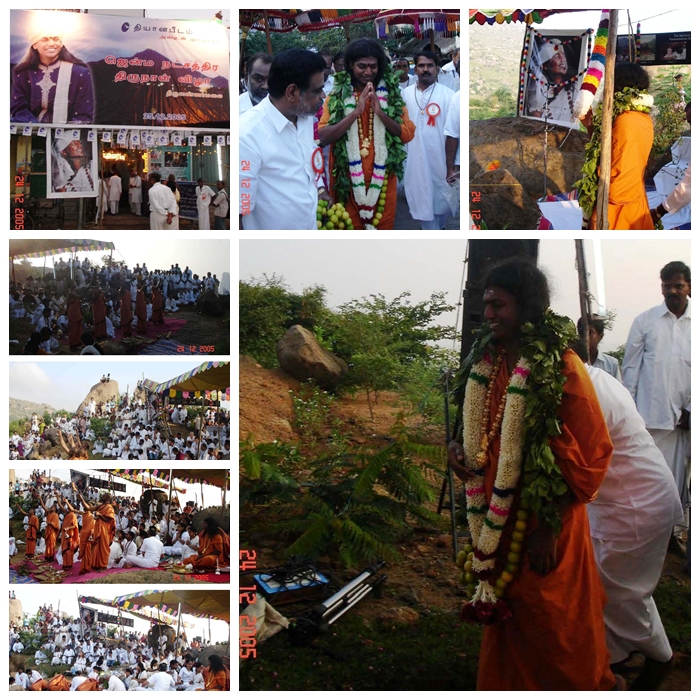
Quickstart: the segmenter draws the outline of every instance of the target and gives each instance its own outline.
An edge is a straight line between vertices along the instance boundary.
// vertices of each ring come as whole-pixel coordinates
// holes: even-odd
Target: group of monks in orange
[[[48,508],[35,490],[33,494],[47,513],[45,537],[46,548],[44,558],[48,563],[54,560],[59,540],[63,559],[62,569],[69,571],[73,568],[74,554],[78,551],[81,564],[79,574],[107,570],[110,550],[116,531],[115,511],[109,493],[104,492],[100,504],[92,506],[85,502],[81,494],[77,494],[83,506],[83,511],[76,510],[65,498]],[[199,553],[183,560],[183,566],[191,565],[194,570],[213,570],[230,565],[230,538],[213,517],[205,518],[205,526],[199,535]],[[19,507],[21,514],[29,516],[26,534],[26,556],[29,560],[34,557],[39,529],[39,521],[33,508],[27,514]],[[58,513],[59,507],[65,514],[62,525]],[[77,518],[82,515],[82,528],[79,528]],[[77,486],[73,483],[72,488],[77,493]]]

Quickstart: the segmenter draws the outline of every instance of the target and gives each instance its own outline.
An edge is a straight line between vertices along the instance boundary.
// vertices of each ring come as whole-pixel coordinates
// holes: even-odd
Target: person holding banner
[[[69,52],[63,44],[61,31],[47,22],[48,27],[37,22],[28,33],[29,47],[24,57],[14,68],[10,111],[12,121],[32,123],[94,123],[94,103],[92,79],[88,66]]]

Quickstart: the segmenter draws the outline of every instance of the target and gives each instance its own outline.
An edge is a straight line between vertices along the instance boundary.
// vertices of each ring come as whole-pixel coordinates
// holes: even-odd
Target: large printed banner
[[[10,59],[12,72],[10,116],[12,122],[22,123],[160,126],[222,126],[230,120],[229,95],[229,46],[224,24],[217,21],[177,21],[46,11],[10,10]]]
[[[641,34],[640,39],[639,62],[643,65],[687,65],[691,63],[691,31],[685,32],[650,34]],[[627,35],[618,36],[616,53],[618,61],[630,61],[629,55],[630,43]]]

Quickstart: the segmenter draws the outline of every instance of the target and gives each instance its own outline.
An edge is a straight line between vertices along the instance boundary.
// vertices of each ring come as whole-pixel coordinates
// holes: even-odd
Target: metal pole
[[[609,31],[606,59],[605,83],[603,100],[602,131],[599,183],[597,197],[597,213],[595,230],[608,230],[609,226],[608,215],[608,206],[611,169],[611,156],[612,116],[614,89],[618,10],[610,10]]]
[[[581,325],[580,338],[586,345],[587,349],[590,353],[589,340],[588,320],[590,313],[590,301],[588,289],[588,282],[583,240],[577,238],[575,242],[577,271],[578,273],[579,297],[581,318]]]

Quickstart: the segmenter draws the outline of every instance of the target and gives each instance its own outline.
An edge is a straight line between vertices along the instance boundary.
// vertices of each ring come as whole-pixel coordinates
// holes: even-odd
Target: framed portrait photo
[[[540,120],[570,128],[578,128],[578,122],[574,117],[574,104],[584,78],[587,65],[587,53],[589,45],[593,38],[592,30],[579,31],[573,30],[554,30],[541,32],[530,26],[527,31],[523,55],[524,76],[521,80],[519,100],[519,116]]]
[[[66,129],[60,137],[50,132],[47,142],[47,198],[65,198],[96,197],[98,193],[97,189],[99,182],[97,170],[98,161],[97,154],[97,141],[88,141],[88,130],[82,129],[77,131]]]

